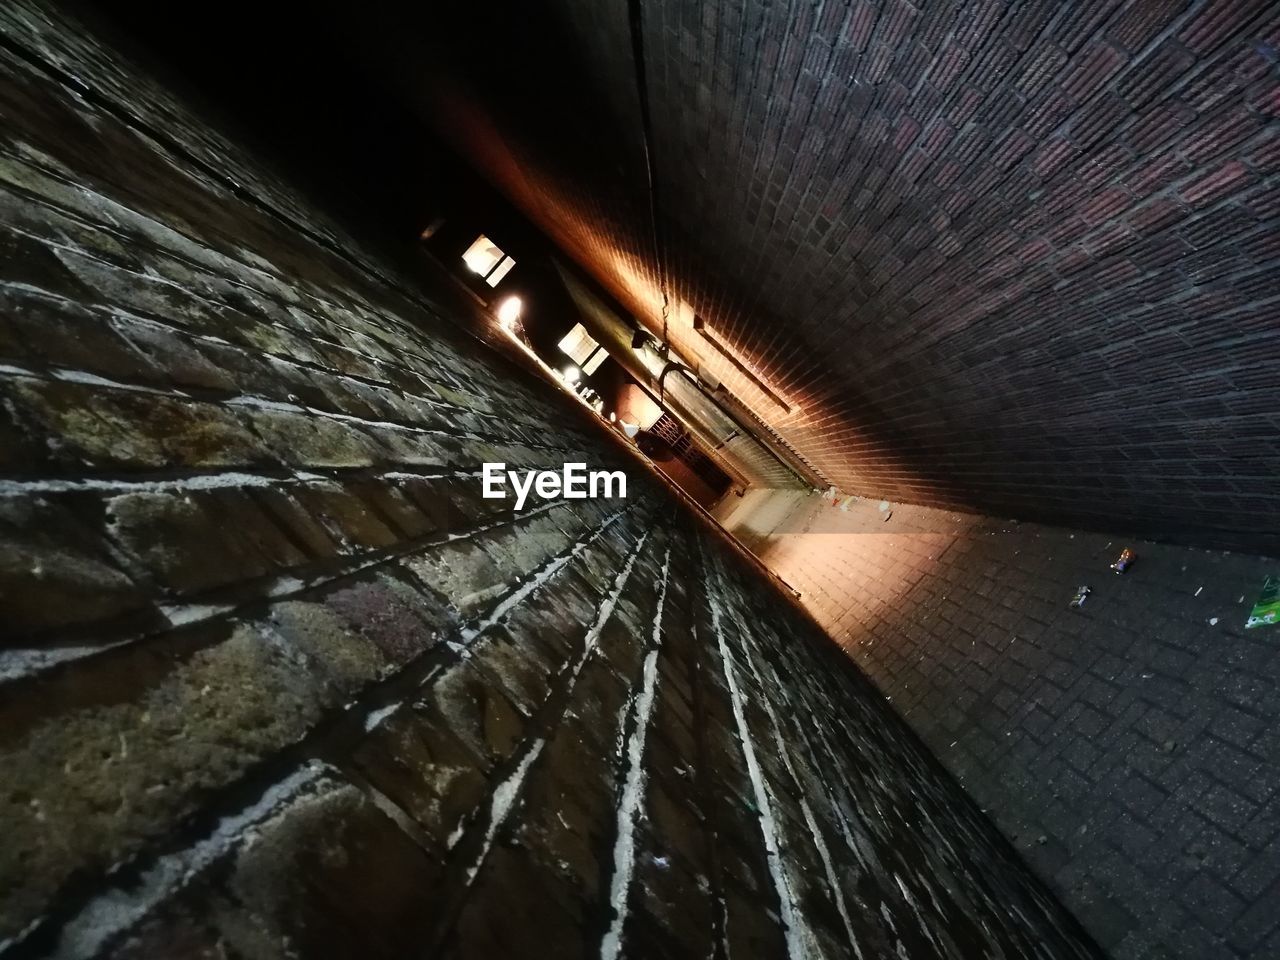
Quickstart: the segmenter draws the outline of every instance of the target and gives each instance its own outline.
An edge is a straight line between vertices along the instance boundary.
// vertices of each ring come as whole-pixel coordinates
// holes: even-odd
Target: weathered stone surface
[[[318,468],[353,468],[369,466],[381,458],[377,444],[353,424],[277,409],[253,409],[246,413],[246,419],[267,449],[278,459],[292,466]]]
[[[177,592],[197,591],[255,577],[300,563],[306,558],[275,531],[251,500],[226,492],[197,492],[192,494],[138,493],[113,498],[106,503],[106,531],[126,553],[136,558],[155,583]]]
[[[138,352],[150,359],[166,383],[218,391],[235,392],[238,386],[233,378],[203,355],[196,344],[172,330],[159,325],[122,321],[116,327]]]
[[[443,853],[450,834],[481,804],[487,793],[488,783],[483,771],[486,762],[453,733],[437,714],[410,706],[395,713],[369,735],[350,756],[349,764],[418,823]]]
[[[405,664],[442,642],[455,625],[440,596],[429,596],[427,591],[410,586],[406,581],[387,574],[379,574],[372,580],[364,579],[343,585],[325,597],[324,604],[339,615],[350,628],[358,631],[379,649],[389,662],[398,665]]]
[[[491,872],[492,880],[486,898],[470,901],[464,908],[451,938],[442,951],[442,956],[479,960],[500,956],[550,956],[572,958],[589,956],[592,948],[588,919],[574,893],[563,881],[521,858],[518,851],[501,847],[494,852]],[[505,903],[500,920],[496,919],[490,904]]]
[[[254,844],[244,846],[237,856],[227,886],[242,906],[246,926],[266,934],[256,943],[226,937],[255,960],[277,957],[283,944],[295,955],[306,957],[364,957],[397,960],[419,953],[434,921],[429,906],[437,896],[441,873],[439,861],[407,841],[401,830],[353,786],[324,783],[318,792],[289,805],[257,830]]]
[[[113,562],[103,543],[86,527],[52,502],[42,499],[20,500],[11,498],[0,501],[0,595],[3,599],[3,621],[6,628],[0,639],[0,646],[17,641],[25,633],[105,619],[146,605],[147,593]]]
[[[464,665],[451,670],[434,682],[424,695],[421,709],[431,714],[433,723],[443,726],[467,746],[480,761],[480,769],[487,775],[494,767],[509,758],[526,735],[527,721],[511,700],[484,675]]]
[[[170,654],[161,647],[122,654],[88,677],[65,676],[52,681],[43,693],[54,709],[24,729],[11,727],[0,742],[0,764],[5,770],[5,791],[0,796],[0,832],[7,838],[0,851],[0,929],[10,935],[23,927],[40,905],[75,871],[106,868],[174,828],[178,818],[195,810],[203,794],[237,776],[258,759],[299,737],[334,699],[334,688],[246,624],[182,640],[185,652]]]
[[[151,368],[146,359],[112,328],[104,313],[90,310],[43,293],[22,290],[9,293],[6,313],[0,320],[0,351],[7,361],[31,369],[58,367],[80,371],[89,371],[104,377],[127,382],[147,381],[155,377],[167,378],[167,374]]]
[[[309,485],[293,490],[293,497],[305,512],[324,526],[330,534],[350,550],[386,547],[396,543],[399,537],[373,509],[366,500],[338,483]]]
[[[335,699],[348,697],[379,675],[388,666],[388,661],[379,646],[361,634],[323,603],[310,600],[288,600],[273,605],[263,623],[276,635],[285,641],[282,651],[293,663],[330,688]]]
[[[250,495],[259,503],[290,540],[295,543],[313,559],[331,558],[340,551],[340,544],[336,535],[325,529],[324,525],[291,494],[298,489],[293,485],[281,488],[254,489]]]
[[[231,467],[263,463],[269,454],[241,425],[234,415],[210,404],[177,401],[164,396],[128,391],[101,391],[79,384],[33,380],[20,380],[6,385],[17,421],[34,433],[46,437],[50,448],[60,458],[89,468],[134,470],[173,467]]]
[[[460,611],[472,615],[487,606],[509,588],[515,588],[513,573],[500,567],[497,561],[482,547],[471,540],[448,543],[421,555],[406,558],[405,564],[423,583],[447,597]]]

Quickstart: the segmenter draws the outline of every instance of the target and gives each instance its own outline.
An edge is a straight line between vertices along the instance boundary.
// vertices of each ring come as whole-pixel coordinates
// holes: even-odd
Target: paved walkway
[[[1199,960],[1280,955],[1280,628],[1242,629],[1265,573],[1280,573],[1280,560],[1120,540],[1111,536],[954,514],[922,508],[855,500],[845,512],[812,496],[785,503],[781,493],[767,507],[780,524],[757,545],[766,562],[802,593],[803,602],[834,635],[1104,946],[1117,958],[1176,957]],[[1125,545],[1134,546],[1140,558],[1122,578],[1107,567]],[[1095,591],[1079,612],[1067,606],[1080,583]],[[756,493],[737,505],[736,517],[763,510]]]

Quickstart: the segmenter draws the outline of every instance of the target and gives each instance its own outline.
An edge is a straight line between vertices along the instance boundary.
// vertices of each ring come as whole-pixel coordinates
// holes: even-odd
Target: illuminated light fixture
[[[562,372],[563,379],[569,384],[574,384],[579,381],[581,374],[577,368],[571,365]]]
[[[515,296],[510,296],[504,300],[498,308],[497,316],[500,323],[506,330],[512,330],[519,319],[522,311],[522,302],[520,298]]]
[[[499,283],[514,266],[515,262],[512,257],[506,256],[486,279],[489,286],[494,287]]]
[[[612,423],[616,422],[617,418],[616,413],[612,411],[609,412],[608,418],[611,424]]]

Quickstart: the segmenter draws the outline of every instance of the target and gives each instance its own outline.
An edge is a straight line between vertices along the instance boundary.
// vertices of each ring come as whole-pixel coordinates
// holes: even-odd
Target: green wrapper
[[[1245,625],[1246,628],[1280,624],[1280,576],[1266,577],[1259,597]]]

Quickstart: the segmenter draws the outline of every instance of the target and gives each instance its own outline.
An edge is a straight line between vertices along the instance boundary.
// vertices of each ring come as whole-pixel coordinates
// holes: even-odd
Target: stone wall
[[[446,306],[445,292],[395,274],[115,54],[51,11],[19,4],[0,13],[0,201],[4,208],[0,379],[0,957],[810,956],[1093,957],[1090,942],[871,688],[796,608],[566,396],[522,372],[463,331],[478,319]],[[581,460],[630,472],[626,501],[533,501],[520,513],[479,496],[478,464],[495,459],[530,468]]]

